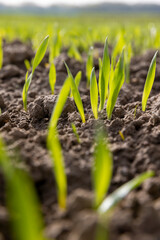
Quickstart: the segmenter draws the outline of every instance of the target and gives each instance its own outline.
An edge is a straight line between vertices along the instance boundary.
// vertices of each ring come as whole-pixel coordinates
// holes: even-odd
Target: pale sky
[[[16,5],[21,4],[25,2],[30,2],[41,5],[42,6],[48,6],[52,4],[62,4],[60,3],[66,4],[70,4],[79,5],[95,3],[106,2],[124,2],[129,4],[138,3],[156,3],[160,4],[160,0],[139,0],[141,1],[135,0],[115,0],[117,1],[109,0],[110,1],[104,0],[31,0],[0,0],[0,3],[4,3],[8,5],[8,4],[12,5]]]

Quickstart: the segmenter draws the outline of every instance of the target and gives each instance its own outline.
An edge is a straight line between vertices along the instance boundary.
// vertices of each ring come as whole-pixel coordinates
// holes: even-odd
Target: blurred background
[[[94,42],[104,42],[107,35],[114,46],[119,38],[123,38],[121,41],[132,43],[133,52],[136,54],[148,48],[158,48],[160,45],[159,17],[160,9],[160,4],[159,0],[154,0],[150,1],[144,0],[139,1],[133,0],[108,1],[88,0],[75,1],[67,0],[47,0],[43,1],[36,0],[29,2],[26,0],[0,0],[0,36],[7,41],[10,41],[17,38],[23,41],[31,41],[33,48],[37,48],[37,43],[47,34],[54,33],[61,39],[63,48],[72,45],[72,49],[70,55],[78,56],[78,51],[88,50],[89,46],[93,45]]]

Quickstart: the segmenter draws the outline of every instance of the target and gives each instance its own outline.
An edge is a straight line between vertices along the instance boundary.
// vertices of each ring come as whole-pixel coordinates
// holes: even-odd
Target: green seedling
[[[149,171],[144,173],[130,181],[119,188],[107,197],[102,203],[97,210],[101,215],[105,215],[106,214],[115,206],[125,197],[129,194],[129,192],[138,187],[147,179],[155,175],[153,171]]]
[[[113,51],[112,56],[112,63],[114,69],[116,61],[116,60],[118,56],[119,55],[120,55],[125,44],[124,35],[124,33],[122,29],[121,31],[118,35],[116,41]]]
[[[80,71],[76,74],[75,79],[75,83],[78,89],[82,76],[82,72]]]
[[[52,48],[53,52],[52,59],[53,59],[58,56],[59,56],[60,52],[61,52],[62,42],[62,30],[61,32],[58,26],[59,25],[56,25],[54,31],[55,34],[54,35],[52,38]]]
[[[32,72],[29,76],[28,78],[28,71],[26,74],[25,80],[25,84],[24,85],[22,94],[23,104],[25,111],[27,111],[27,95],[29,88],[29,87],[31,83],[32,77]]]
[[[92,177],[93,185],[95,196],[94,203],[94,207],[97,208],[101,203],[103,201],[106,194],[110,185],[111,180],[112,176],[113,162],[112,155],[108,147],[108,143],[106,143],[106,140],[104,135],[102,131],[101,131],[97,134],[96,143],[96,144],[94,152],[94,160],[92,170]]]
[[[81,55],[77,47],[73,44],[70,48],[68,52],[68,56],[71,57],[75,58],[77,61],[82,62],[83,62],[82,56]]]
[[[95,73],[95,69],[93,68],[91,73],[90,86],[90,97],[92,110],[95,118],[96,120],[98,117],[98,89],[96,77]]]
[[[25,66],[28,72],[29,70],[30,72],[31,66],[31,65],[28,59],[25,59],[24,62]]]
[[[71,85],[71,81],[69,77],[65,80],[65,81],[62,87],[60,92],[52,114],[49,126],[49,130],[50,130],[48,134],[48,141],[49,139],[50,133],[52,136],[52,132],[51,130],[57,127],[58,122],[59,118],[60,117],[63,110],[64,106],[66,102],[70,91]]]
[[[125,139],[125,138],[122,132],[120,131],[119,130],[119,134],[123,142]]]
[[[134,111],[134,118],[135,120],[136,116],[138,105],[136,105]]]
[[[102,64],[102,67],[100,71],[99,87],[100,101],[99,110],[101,111],[104,107],[105,102],[107,97],[108,97],[108,87],[110,72],[110,60],[108,48],[108,38],[106,38],[104,49]]]
[[[48,44],[49,39],[49,35],[48,37],[47,35],[41,43],[36,53],[35,57],[33,61],[32,71],[32,75],[33,75],[36,68],[40,63],[42,60],[46,52]]]
[[[120,90],[124,82],[125,78],[125,72],[124,55],[124,50],[123,50],[120,57],[115,69],[113,78],[110,82],[109,87],[109,96],[107,102],[107,107],[106,107],[108,119],[111,119],[112,114],[118,95]]]
[[[56,69],[54,63],[52,62],[50,66],[49,75],[49,82],[52,94],[54,94],[54,90],[56,81]]]
[[[73,132],[75,135],[77,139],[77,142],[80,143],[81,142],[80,139],[79,135],[76,128],[75,124],[71,123],[71,125]]]
[[[61,146],[59,140],[57,130],[58,129],[50,127],[52,128],[49,128],[49,133],[47,142],[48,148],[50,152],[51,157],[53,161],[53,165],[54,173],[55,178],[57,187],[58,203],[60,208],[65,209],[66,207],[67,186],[67,181],[65,171],[63,155]]]
[[[90,47],[88,54],[86,65],[86,70],[87,84],[88,88],[90,85],[90,78],[93,67],[93,47]]]
[[[82,72],[80,71],[76,74],[75,79],[75,83],[77,88],[78,88],[82,77]],[[72,91],[71,90],[70,97],[73,97]]]
[[[56,81],[56,68],[54,62],[55,57],[59,55],[61,47],[61,39],[59,31],[56,29],[57,32],[53,38],[53,32],[52,27],[49,32],[50,32],[49,50],[49,61],[50,65],[49,76],[49,82],[51,90],[51,93],[54,94],[55,85]]]
[[[49,128],[47,140],[47,146],[50,152],[51,157],[53,162],[53,166],[57,188],[58,197],[58,201],[60,208],[66,208],[66,203],[67,187],[67,183],[64,165],[64,162],[63,155],[60,143],[58,137],[57,128],[58,120],[62,112],[68,96],[70,91],[71,83],[70,78],[67,78],[61,90],[59,95],[55,106],[53,111],[49,125]]]
[[[42,42],[39,47],[37,51],[34,59],[33,60],[33,64],[32,71],[28,77],[28,73],[27,71],[25,82],[23,89],[22,95],[23,103],[25,111],[27,111],[27,96],[30,84],[31,84],[32,78],[36,68],[40,63],[42,60],[44,56],[47,49],[49,37],[48,35]]]
[[[145,111],[146,109],[147,101],[151,91],[155,77],[156,67],[156,59],[158,52],[159,51],[157,51],[154,56],[151,62],[148,72],[144,88],[143,92],[142,103],[142,111]]]
[[[0,38],[0,70],[2,68],[3,62],[3,42],[1,36]]]
[[[21,240],[46,240],[42,233],[43,229],[43,224],[42,217],[39,210],[40,209],[37,197],[34,189],[33,184],[30,179],[25,172],[15,167],[12,163],[5,150],[5,146],[0,138],[0,166],[3,172],[6,184],[6,193],[7,203],[9,211],[10,217],[13,233],[14,239]]]
[[[69,78],[71,82],[71,89],[73,96],[75,102],[78,110],[79,112],[83,123],[85,123],[85,118],[83,106],[82,102],[78,89],[76,85],[72,74],[66,63],[65,64],[68,74]]]
[[[99,58],[99,81],[101,79],[102,69],[102,60],[103,59]],[[100,83],[99,85],[99,92],[100,90]]]

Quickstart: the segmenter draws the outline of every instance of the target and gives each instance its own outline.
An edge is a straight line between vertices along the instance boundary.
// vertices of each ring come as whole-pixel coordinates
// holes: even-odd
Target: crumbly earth
[[[65,50],[55,60],[57,72],[57,80],[54,97],[51,94],[48,79],[48,58],[47,54],[35,73],[30,88],[28,96],[28,112],[23,111],[22,90],[24,84],[26,71],[24,63],[25,59],[31,60],[34,55],[30,45],[25,45],[16,39],[13,43],[4,43],[4,62],[3,67],[0,71],[0,107],[2,111],[0,118],[0,133],[4,140],[11,156],[18,155],[21,160],[21,167],[27,170],[34,182],[37,193],[42,206],[42,211],[45,221],[45,232],[49,239],[64,240],[91,240],[95,239],[99,218],[92,209],[93,195],[91,179],[91,168],[93,157],[95,128],[98,122],[93,116],[91,109],[89,91],[86,86],[85,67],[86,55],[83,56],[84,64],[68,57]],[[103,123],[110,142],[110,147],[113,154],[114,164],[113,177],[109,191],[110,193],[139,174],[148,170],[155,170],[155,177],[146,181],[138,189],[131,192],[115,209],[106,224],[110,240],[155,240],[160,239],[160,93],[160,55],[157,59],[157,70],[155,80],[145,113],[141,111],[141,102],[143,89],[149,65],[155,50],[150,50],[140,56],[136,56],[132,60],[130,70],[130,84],[124,84],[115,107],[111,121],[107,120],[105,108],[99,115],[99,120]],[[61,212],[57,207],[56,189],[52,164],[46,146],[46,139],[49,120],[60,89],[67,75],[64,65],[65,60],[74,76],[80,69],[82,73],[82,79],[79,88],[85,111],[86,123],[82,123],[78,112],[72,99],[68,99],[64,110],[58,124],[59,136],[63,151],[68,184],[68,206],[66,212]],[[9,219],[5,204],[5,195],[3,175],[1,171],[0,178],[0,240],[12,240],[10,230]],[[78,143],[72,131],[71,122],[76,126],[82,143]],[[95,44],[96,51],[102,57],[103,49],[102,44]],[[96,72],[98,76],[98,60],[95,59]],[[120,139],[119,130],[123,133],[125,140]],[[135,115],[135,106],[138,107]]]

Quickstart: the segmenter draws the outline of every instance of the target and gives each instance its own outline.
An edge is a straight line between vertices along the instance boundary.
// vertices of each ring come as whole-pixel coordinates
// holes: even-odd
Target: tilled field
[[[21,159],[20,166],[28,171],[34,182],[42,207],[42,211],[44,216],[47,236],[51,239],[62,240],[93,240],[95,235],[97,219],[96,213],[92,209],[93,194],[91,180],[91,166],[93,158],[95,127],[97,123],[93,116],[90,104],[89,91],[86,87],[85,64],[68,57],[65,48],[55,61],[57,76],[55,95],[51,95],[48,79],[49,70],[47,65],[48,59],[47,54],[37,69],[30,87],[28,98],[28,112],[23,111],[22,92],[26,71],[24,63],[25,59],[31,60],[34,54],[31,48],[17,40],[8,44],[4,43],[4,63],[0,73],[0,107],[2,111],[0,118],[0,133],[6,144],[11,157],[17,157]],[[141,102],[143,89],[150,62],[156,50],[149,50],[145,54],[132,58],[130,84],[124,84],[120,92],[112,117],[111,121],[107,120],[107,116],[105,108],[99,115],[99,120],[104,124],[109,140],[114,159],[114,165],[113,176],[109,192],[113,191],[139,174],[148,170],[154,170],[157,176],[148,180],[139,188],[128,195],[115,210],[109,222],[110,240],[160,240],[160,56],[157,57],[157,70],[155,80],[145,114],[141,110]],[[82,73],[82,79],[79,88],[85,111],[86,123],[82,123],[80,116],[72,99],[68,99],[67,103],[58,124],[59,136],[63,150],[68,184],[68,207],[66,212],[59,212],[57,204],[56,189],[52,164],[46,145],[47,130],[50,117],[60,89],[67,75],[64,64],[65,60],[74,76],[80,69]],[[0,177],[0,239],[5,240],[12,239],[9,224],[9,219],[5,205],[5,190],[3,176],[1,172]],[[72,130],[71,123],[76,125],[82,143],[78,143]],[[103,45],[96,43],[95,48],[101,57],[103,53]],[[95,60],[96,73],[98,74],[98,59]],[[119,130],[123,133],[125,140],[120,139]],[[137,110],[135,115],[135,106],[138,106]],[[87,57],[84,55],[84,63]]]

